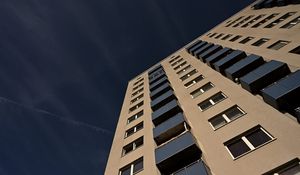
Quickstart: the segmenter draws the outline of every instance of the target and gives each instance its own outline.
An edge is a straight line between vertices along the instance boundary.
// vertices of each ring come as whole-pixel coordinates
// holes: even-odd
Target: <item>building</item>
[[[293,175],[300,174],[300,69],[300,7],[299,0],[266,0],[255,2],[155,65],[129,82],[112,146],[105,173],[107,175],[130,175],[134,174],[145,175],[173,174],[204,175],[210,174],[217,175],[255,175],[262,174],[266,175],[283,174]]]

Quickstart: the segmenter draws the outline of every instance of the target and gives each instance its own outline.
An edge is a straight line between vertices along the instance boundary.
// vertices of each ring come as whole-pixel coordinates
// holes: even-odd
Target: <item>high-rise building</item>
[[[300,8],[299,0],[264,0],[255,2],[182,48],[130,81],[126,93],[105,173],[107,175],[156,175],[163,174],[186,175],[276,175],[300,175],[300,71]]]

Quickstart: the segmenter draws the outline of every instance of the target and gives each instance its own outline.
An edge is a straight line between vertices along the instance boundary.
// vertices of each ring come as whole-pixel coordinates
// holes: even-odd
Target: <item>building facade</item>
[[[294,175],[300,175],[300,69],[300,15],[300,6],[299,1],[295,0],[286,1],[264,0],[255,2],[198,38],[139,75],[129,82],[106,168],[105,175],[158,175],[162,174],[187,175],[260,175],[273,175],[277,174]]]

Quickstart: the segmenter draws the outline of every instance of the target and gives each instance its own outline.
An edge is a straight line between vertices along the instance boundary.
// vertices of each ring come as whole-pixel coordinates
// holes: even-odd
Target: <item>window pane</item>
[[[205,85],[200,88],[205,92],[212,88],[214,86],[210,83],[206,84]]]
[[[215,95],[211,98],[215,103],[221,101],[225,98],[223,94],[219,93]]]
[[[202,94],[202,91],[199,89],[196,90],[191,93],[191,94],[193,98],[195,98]]]
[[[235,142],[228,145],[227,146],[227,147],[233,156],[233,157],[237,157],[249,151],[250,151],[250,149],[242,139],[240,139],[236,141]]]
[[[242,114],[243,116],[243,112],[242,111],[238,109],[239,108],[235,106],[235,107],[226,112],[225,113],[226,116],[231,120],[233,120],[241,116]]]
[[[121,175],[130,175],[130,167],[128,167],[128,168],[121,171]]]
[[[212,124],[215,129],[221,128],[220,127],[225,125],[227,123],[225,119],[221,116],[217,116],[215,117],[209,120],[211,121],[208,121]]]
[[[260,129],[258,129],[246,136],[246,137],[254,147],[259,147],[257,146],[261,145],[266,142],[272,139],[273,138],[271,138],[263,131],[259,128]]]
[[[300,175],[300,166],[299,162],[296,162],[296,164],[294,164],[288,167],[284,170],[279,172],[278,174],[281,175]]]
[[[210,107],[211,106],[212,106],[211,102],[207,100],[203,102],[198,105],[202,110],[204,110]]]
[[[143,159],[140,160],[134,164],[133,172],[134,174],[142,170],[143,168]]]
[[[289,41],[285,41],[279,40],[279,41],[275,43],[268,47],[269,49],[278,50],[283,47],[289,43],[291,43]]]

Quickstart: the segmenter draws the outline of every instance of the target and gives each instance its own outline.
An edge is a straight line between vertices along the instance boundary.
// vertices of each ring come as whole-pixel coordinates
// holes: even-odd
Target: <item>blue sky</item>
[[[71,167],[76,166],[76,174],[103,174],[107,157],[128,81],[135,76],[232,15],[253,1],[224,1],[220,0],[212,1],[190,0],[186,1],[176,0],[132,0],[128,1],[112,0],[2,0],[0,7],[0,81],[0,96],[6,101],[0,104],[0,124],[2,128],[0,140],[6,140],[7,146],[0,146],[0,155],[6,155],[6,159],[0,159],[0,174],[38,174],[44,170],[44,174],[52,174],[49,170],[57,166],[54,162],[61,158],[60,164],[66,164],[65,168],[57,170],[56,174],[74,174]],[[83,158],[83,153],[73,154],[79,150],[89,150]],[[91,164],[84,164],[80,166],[84,160],[90,160]],[[45,139],[46,144],[40,144],[41,139]],[[18,147],[9,147],[17,143]],[[23,127],[13,128],[19,124]],[[24,157],[17,160],[16,157]],[[7,110],[12,108],[17,110]],[[76,148],[71,147],[76,144]]]

